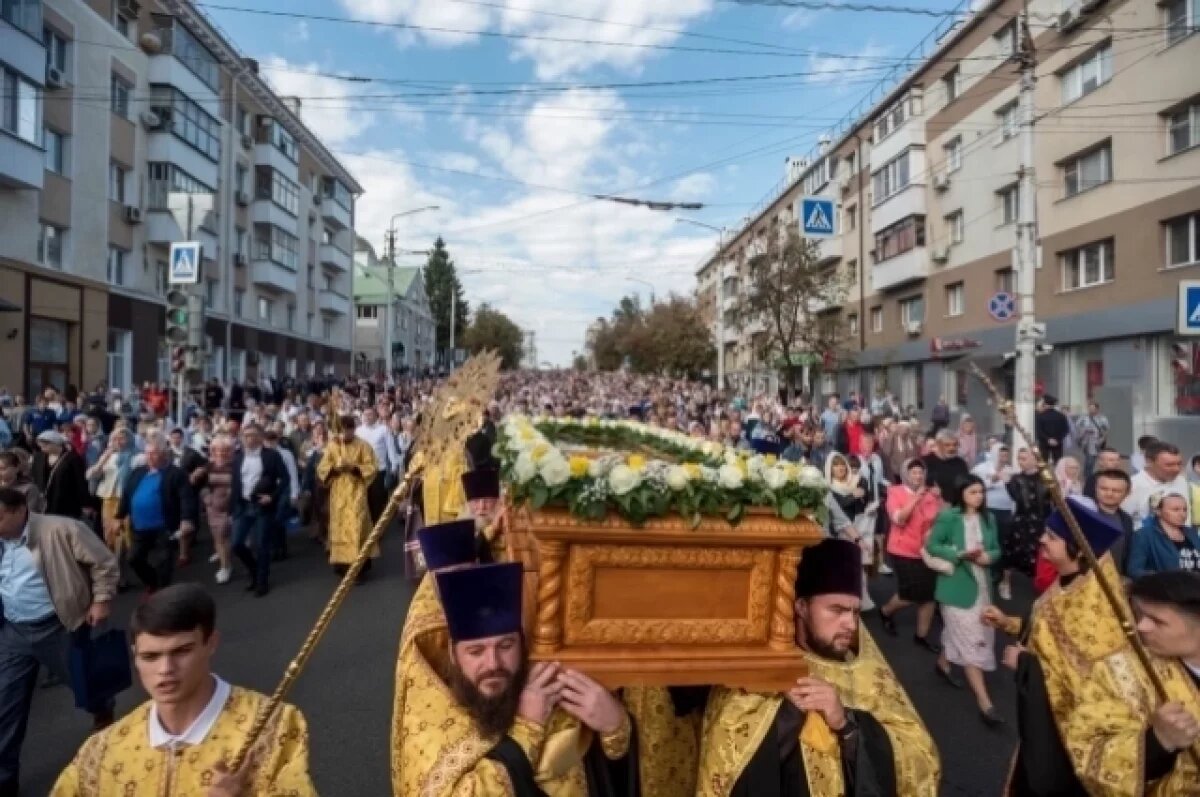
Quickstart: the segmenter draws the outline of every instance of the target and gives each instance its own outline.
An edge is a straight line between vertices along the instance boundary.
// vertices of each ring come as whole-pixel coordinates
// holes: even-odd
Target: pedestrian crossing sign
[[[168,283],[172,285],[185,284],[197,284],[200,276],[201,243],[197,241],[190,242],[178,242],[170,244],[169,258]]]
[[[1200,280],[1181,280],[1179,284],[1177,334],[1187,336],[1200,336]]]
[[[801,211],[800,215],[802,234],[806,237],[815,238],[830,237],[835,234],[835,216],[834,199],[823,197],[803,197],[801,201]]]

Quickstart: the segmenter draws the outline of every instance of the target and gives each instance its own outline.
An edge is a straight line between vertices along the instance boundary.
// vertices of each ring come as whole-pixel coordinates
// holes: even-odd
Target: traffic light
[[[186,292],[177,288],[173,288],[167,293],[166,328],[165,335],[169,344],[178,346],[189,343],[189,298]]]
[[[172,348],[170,359],[170,366],[172,374],[181,374],[187,367],[188,355],[189,351],[187,346],[177,345]]]

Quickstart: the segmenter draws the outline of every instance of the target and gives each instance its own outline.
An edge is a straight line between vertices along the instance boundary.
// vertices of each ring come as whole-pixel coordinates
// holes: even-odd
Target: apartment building
[[[354,373],[362,375],[384,374],[387,367],[385,357],[388,296],[392,296],[392,364],[395,369],[404,373],[417,372],[434,367],[436,356],[435,326],[424,284],[424,274],[422,268],[393,265],[389,261],[379,258],[371,244],[361,237],[356,242],[354,258],[354,308],[353,357]],[[390,292],[388,282],[388,268],[392,270]]]
[[[347,372],[350,366],[352,256],[355,200],[362,188],[304,124],[300,100],[276,96],[249,60],[187,0],[5,0],[0,25],[0,51],[4,104],[0,120],[0,298],[19,308],[0,319],[0,360],[10,367],[2,380],[11,391],[33,392],[47,385],[90,388],[102,380],[121,388],[167,378],[168,364],[163,338],[169,243],[193,238],[204,244],[200,291],[206,301],[207,374],[234,380]]]
[[[1192,0],[1134,0],[1061,4],[1054,0],[1033,0],[1029,5],[1036,58],[1035,161],[1038,252],[1032,292],[1053,351],[1037,360],[1038,388],[1076,410],[1097,399],[1113,425],[1112,441],[1128,451],[1139,434],[1157,434],[1200,450],[1200,361],[1196,342],[1175,336],[1177,286],[1181,279],[1200,277],[1200,43],[1200,7]],[[1014,349],[1015,320],[992,317],[989,301],[998,293],[1016,294],[1014,261],[1019,145],[1017,34],[1018,0],[996,0],[962,23],[932,55],[844,133],[798,164],[780,191],[697,272],[702,306],[715,307],[717,294],[724,294],[724,312],[736,305],[741,267],[772,220],[796,224],[795,205],[805,195],[833,196],[839,204],[838,236],[821,242],[822,268],[845,269],[854,286],[842,305],[826,310],[845,324],[857,353],[822,374],[817,392],[893,390],[903,402],[928,413],[940,396],[993,429],[1000,422],[969,366],[976,364],[1012,392],[1011,368],[1003,356]],[[753,330],[726,329],[726,368],[733,377],[765,369],[753,359]]]

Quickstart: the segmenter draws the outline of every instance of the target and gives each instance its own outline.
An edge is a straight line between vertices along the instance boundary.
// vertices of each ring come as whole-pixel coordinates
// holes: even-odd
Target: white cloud
[[[281,56],[271,55],[260,61],[264,76],[278,94],[284,97],[295,96],[301,98],[301,118],[328,147],[344,145],[366,132],[376,121],[378,115],[355,97],[362,92],[353,83],[310,73],[331,71],[314,62],[305,64],[291,63]]]
[[[307,20],[301,19],[295,23],[292,35],[293,41],[301,43],[308,42],[310,38],[310,30]]]
[[[697,172],[676,180],[670,191],[670,198],[678,201],[699,200],[711,195],[717,186],[717,180],[713,175],[706,172]]]
[[[887,53],[888,47],[869,41],[856,52],[840,57],[809,55],[806,70],[811,73],[806,79],[809,83],[820,84],[843,84],[835,88],[838,92],[847,91],[860,80],[882,77],[882,71],[870,71],[881,66],[880,58]],[[846,85],[846,79],[849,74],[850,85]],[[845,70],[856,70],[849,73]]]
[[[797,31],[806,29],[812,26],[820,14],[816,12],[804,9],[795,9],[785,15],[780,24],[784,28],[793,31]]]
[[[421,30],[398,27],[394,31],[397,42],[402,46],[408,46],[419,40],[434,46],[448,47],[472,43],[478,40],[477,34],[490,26],[495,14],[488,7],[443,0],[341,0],[342,5],[357,19],[394,25],[411,25]]]

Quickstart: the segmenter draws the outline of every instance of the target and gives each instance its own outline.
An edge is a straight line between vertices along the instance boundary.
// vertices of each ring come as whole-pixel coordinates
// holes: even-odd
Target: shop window
[[[1104,385],[1104,364],[1102,360],[1090,360],[1085,362],[1085,382],[1086,396],[1089,401],[1093,399],[1095,390]]]

